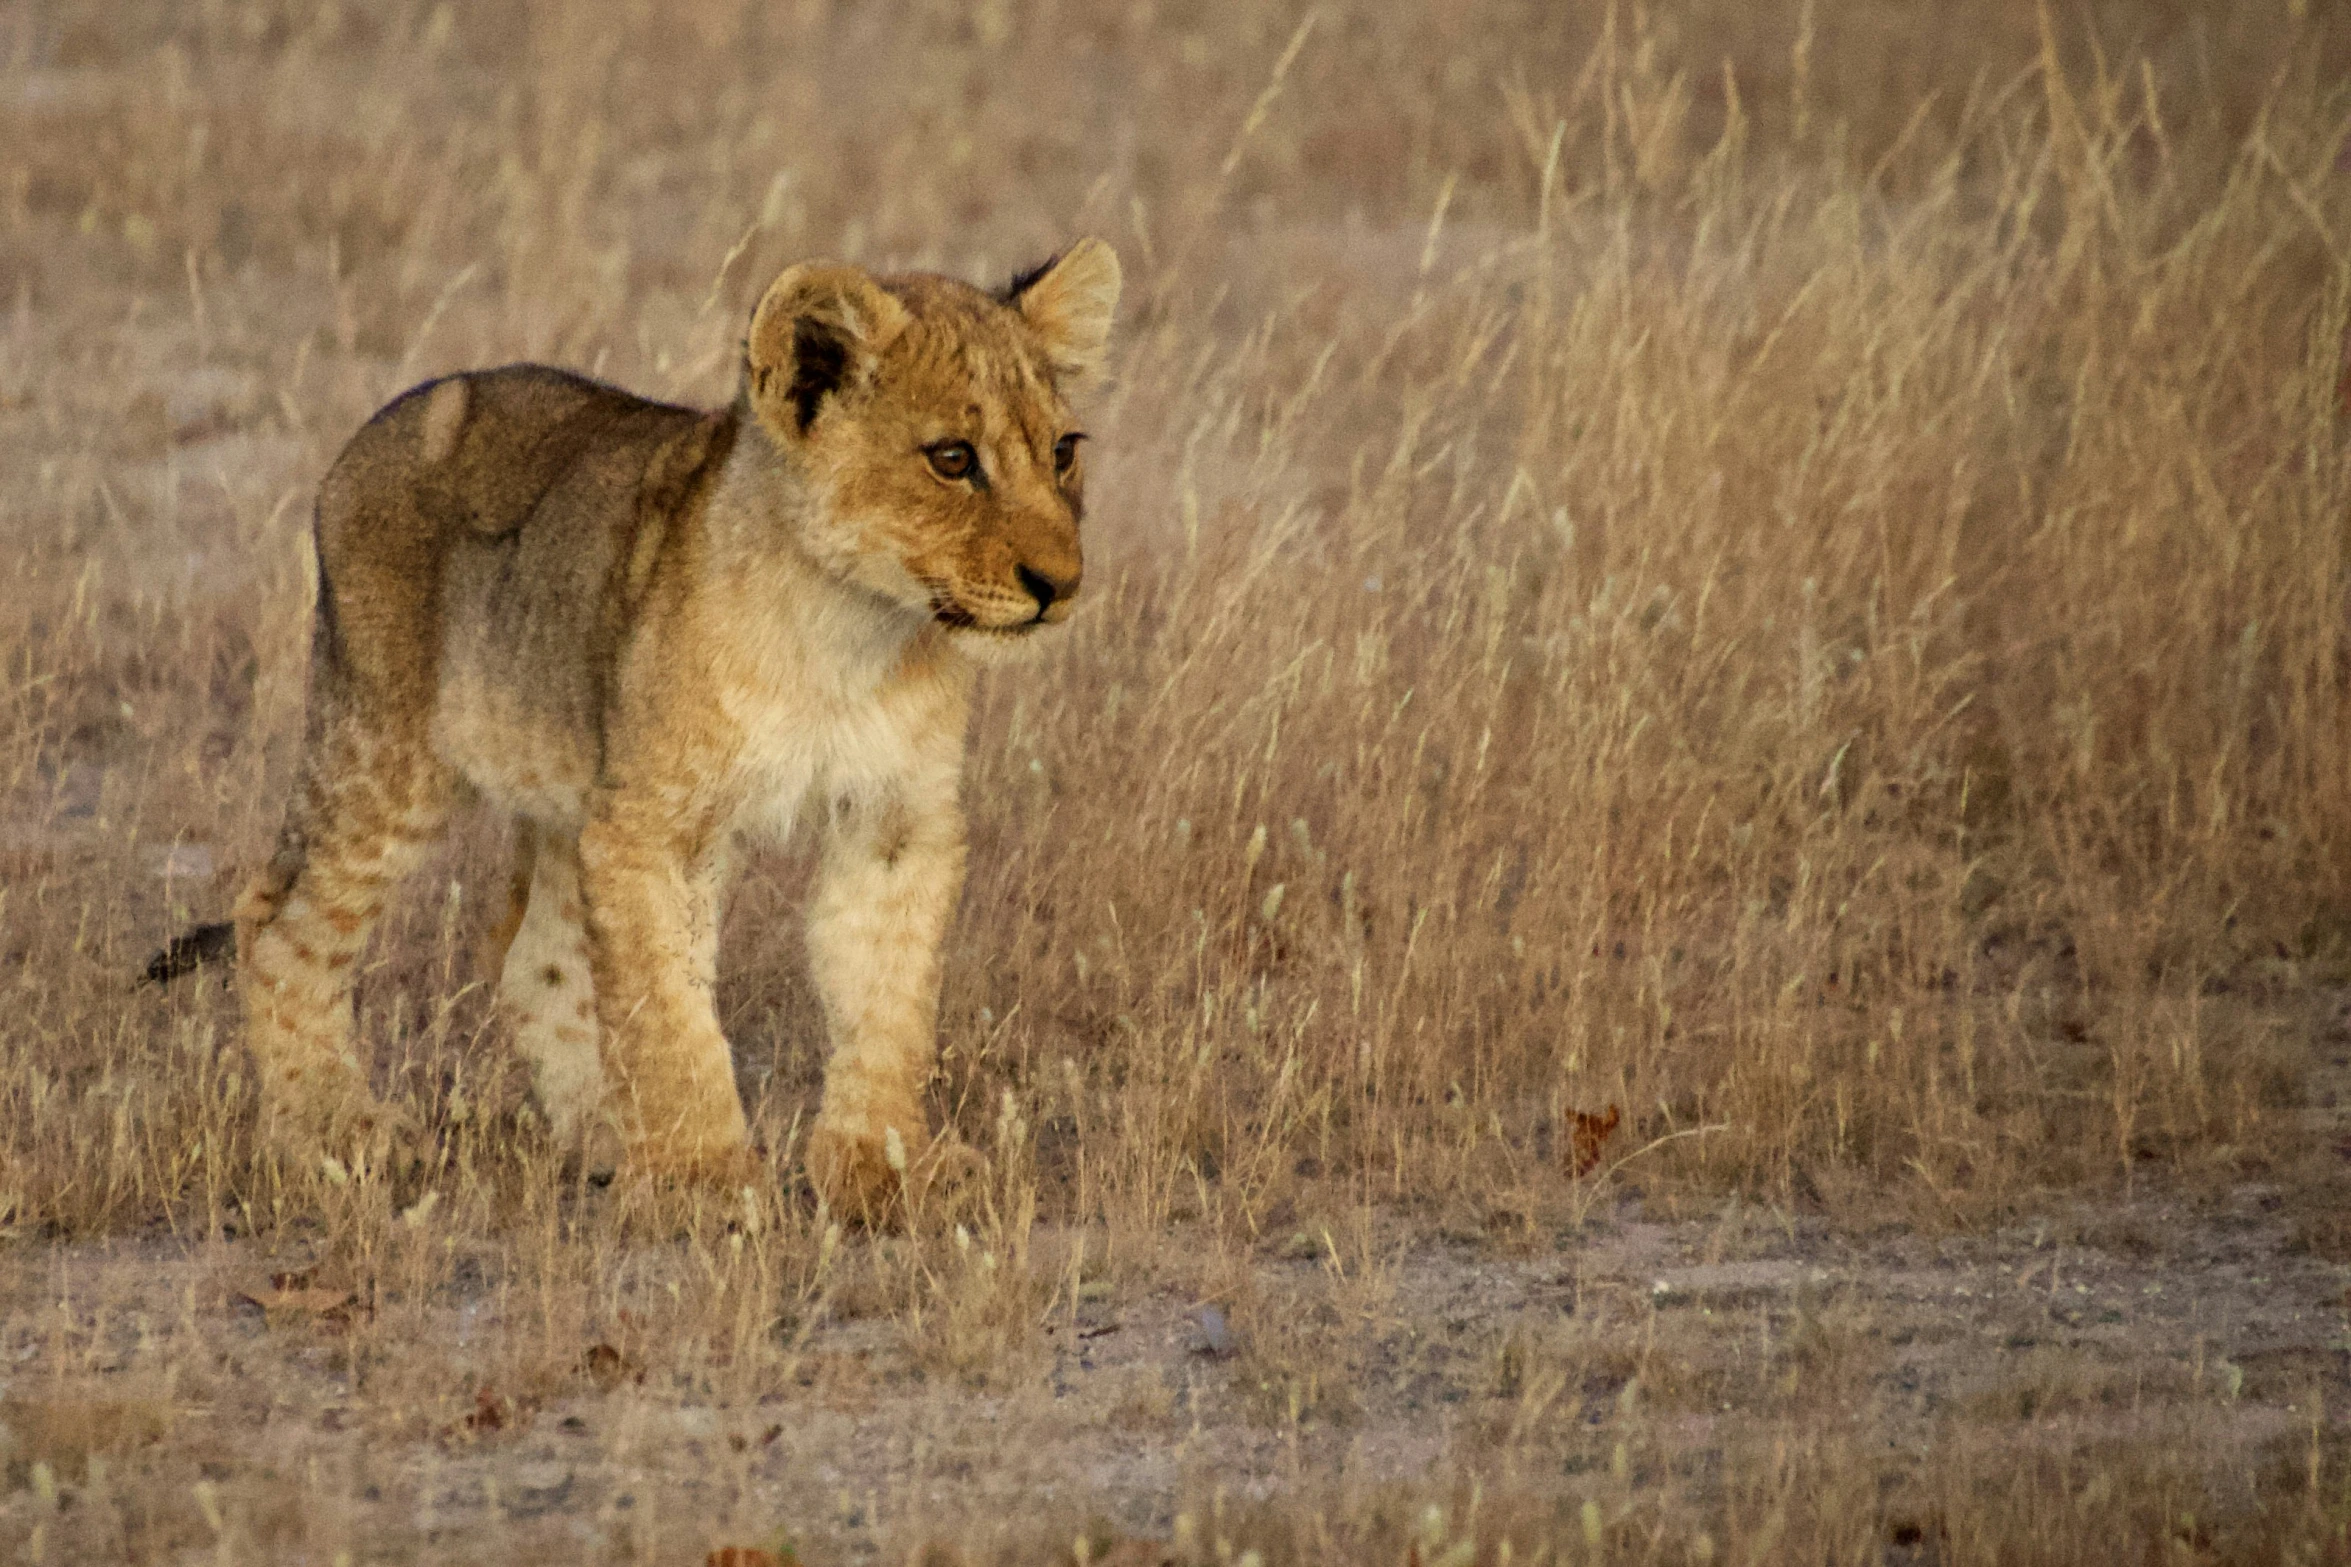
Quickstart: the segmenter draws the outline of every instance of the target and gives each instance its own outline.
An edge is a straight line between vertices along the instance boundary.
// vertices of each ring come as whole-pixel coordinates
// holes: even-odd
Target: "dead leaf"
[[[712,1550],[707,1554],[705,1567],[798,1567],[796,1556],[787,1545],[777,1552],[758,1547],[727,1546]]]
[[[609,1343],[600,1342],[591,1346],[583,1355],[578,1369],[579,1373],[596,1383],[599,1388],[609,1390],[625,1380],[643,1381],[643,1368]]]
[[[782,1436],[783,1425],[771,1424],[756,1437],[741,1433],[731,1433],[725,1438],[731,1450],[739,1453],[747,1451],[753,1444],[763,1447],[770,1446]]]
[[[1592,1172],[1600,1163],[1605,1143],[1621,1122],[1619,1107],[1610,1103],[1602,1114],[1594,1115],[1579,1111],[1570,1112],[1572,1120],[1571,1148],[1572,1152],[1571,1173],[1579,1178]]]
[[[1173,1548],[1168,1542],[1121,1535],[1109,1520],[1097,1516],[1073,1542],[1072,1558],[1078,1567],[1169,1567],[1175,1560]]]
[[[449,1431],[451,1435],[480,1436],[511,1428],[518,1429],[528,1424],[536,1408],[532,1402],[513,1399],[499,1393],[491,1386],[484,1384],[476,1389],[474,1409]]]
[[[239,1293],[234,1298],[260,1310],[269,1322],[308,1320],[334,1327],[347,1327],[364,1311],[357,1291],[314,1286],[298,1281],[308,1279],[308,1274],[274,1274],[270,1288]]]

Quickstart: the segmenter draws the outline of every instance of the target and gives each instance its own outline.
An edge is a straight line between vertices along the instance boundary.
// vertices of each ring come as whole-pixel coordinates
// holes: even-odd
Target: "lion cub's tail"
[[[165,985],[209,963],[234,959],[236,944],[234,922],[206,923],[173,937],[144,966],[142,984]]]
[[[164,986],[207,965],[233,963],[237,950],[237,932],[234,920],[201,924],[172,937],[146,962],[137,985]],[[533,880],[537,843],[526,821],[521,828],[510,876],[510,907],[497,926],[483,937],[477,956],[482,974],[493,979],[502,973],[506,954],[522,922]]]

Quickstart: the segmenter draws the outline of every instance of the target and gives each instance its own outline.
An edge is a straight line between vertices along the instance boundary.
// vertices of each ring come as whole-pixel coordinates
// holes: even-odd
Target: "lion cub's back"
[[[323,599],[329,587],[355,665],[378,666],[394,699],[429,707],[435,749],[493,798],[549,820],[571,815],[595,754],[603,669],[618,633],[615,572],[649,522],[657,528],[685,493],[672,469],[699,467],[713,419],[549,367],[518,365],[427,382],[386,406],[349,444],[322,490],[318,526]]]
[[[431,530],[454,529],[484,540],[505,537],[526,526],[567,479],[577,481],[597,456],[623,458],[618,468],[639,473],[658,445],[710,418],[692,409],[662,404],[571,372],[531,363],[452,375],[412,387],[379,410],[342,450],[322,489],[321,544],[330,543],[338,519],[363,517],[404,501]],[[633,478],[626,495],[612,494],[607,501],[624,504],[634,496]]]

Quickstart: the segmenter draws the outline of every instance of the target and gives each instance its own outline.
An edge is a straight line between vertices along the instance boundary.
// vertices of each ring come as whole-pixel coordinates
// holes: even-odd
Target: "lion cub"
[[[519,817],[524,853],[500,985],[546,1121],[574,1147],[609,1136],[635,1171],[733,1178],[750,1170],[745,1117],[712,1000],[720,903],[732,843],[814,819],[825,834],[807,941],[833,1044],[806,1162],[817,1189],[840,1211],[880,1216],[955,1150],[929,1136],[922,1097],[934,1060],[941,938],[958,897],[966,850],[958,786],[976,654],[1028,641],[1067,617],[1080,586],[1083,449],[1065,397],[1102,359],[1122,276],[1111,248],[1089,239],[993,295],[945,278],[807,263],[779,275],[753,312],[735,402],[713,414],[658,404],[569,373],[528,365],[456,375],[411,389],[367,422],[325,476],[315,511],[319,584],[301,776],[275,853],[235,906],[239,976],[269,1135],[283,1146],[313,1149],[385,1124],[352,1047],[353,968],[389,890],[438,834],[461,783]]]

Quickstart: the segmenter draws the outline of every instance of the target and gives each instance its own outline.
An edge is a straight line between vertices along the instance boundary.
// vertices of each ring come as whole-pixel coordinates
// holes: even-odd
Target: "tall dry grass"
[[[253,1200],[232,1019],[207,996],[126,998],[121,979],[174,921],[209,912],[272,825],[299,701],[305,492],[334,445],[386,393],[445,366],[545,355],[672,396],[724,397],[740,310],[777,262],[809,251],[992,273],[1082,227],[1112,235],[1138,277],[1117,387],[1103,402],[1094,604],[1063,652],[990,685],[970,770],[977,866],[951,957],[942,1109],[981,1133],[1008,1101],[1040,1132],[1054,1213],[1149,1230],[1196,1210],[1249,1221],[1308,1169],[1405,1203],[1535,1180],[1573,1109],[1624,1106],[1660,1177],[1969,1217],[2039,1186],[2254,1168],[2279,1153],[2298,990],[2344,963],[2344,257],[2342,29],[2224,12],[1956,13],[1477,12],[962,8],[892,16],[799,8],[30,11],[9,24],[9,517],[21,554],[8,608],[12,1022],[5,1032],[5,1172],[18,1224],[71,1232]],[[367,998],[381,1054],[446,1124],[497,1124],[514,1099],[459,952],[497,848],[478,830],[470,888],[421,891]],[[780,1145],[819,1068],[814,1017],[798,984],[788,858],[743,891],[730,927],[726,1001],[747,1076]]]

